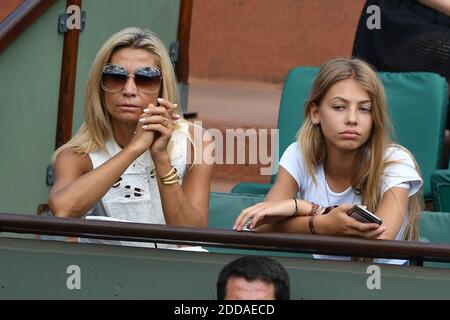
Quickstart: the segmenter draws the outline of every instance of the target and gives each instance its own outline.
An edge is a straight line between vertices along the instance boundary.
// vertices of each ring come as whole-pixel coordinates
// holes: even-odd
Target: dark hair
[[[218,300],[224,300],[226,296],[227,283],[230,277],[243,277],[248,281],[257,280],[261,280],[265,282],[273,284],[275,289],[275,300],[289,300],[290,296],[290,287],[288,274],[282,265],[277,261],[269,257],[255,256],[243,256],[228,263],[221,271],[216,284]]]

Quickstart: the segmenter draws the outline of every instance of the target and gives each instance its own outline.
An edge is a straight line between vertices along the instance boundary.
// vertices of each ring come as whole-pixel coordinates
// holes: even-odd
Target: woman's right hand
[[[291,217],[294,215],[296,209],[295,207],[295,203],[293,199],[289,199],[285,200],[276,201],[268,202],[262,202],[245,209],[241,212],[237,218],[232,230],[241,231],[244,226],[251,218],[252,220],[250,228],[251,229],[255,228],[264,224],[277,222]]]
[[[150,130],[145,130],[141,127],[145,124],[140,121],[138,121],[135,131],[129,145],[133,145],[137,147],[140,151],[144,152],[144,151],[149,149],[154,140],[155,132]],[[140,115],[139,119],[141,119],[146,115],[145,110],[144,113]]]
[[[155,137],[155,131],[151,130],[146,130],[142,127],[147,124],[142,121],[138,121],[134,134],[130,143],[138,147],[138,149],[144,151],[149,149],[153,142]],[[154,104],[149,104],[148,106],[140,116],[139,118],[142,119],[147,118],[150,113],[150,108],[155,108]],[[172,112],[171,116],[174,126],[181,117],[178,114]]]
[[[342,236],[350,236],[371,239],[379,237],[382,233],[386,231],[387,227],[373,223],[362,223],[347,215],[347,212],[354,206],[351,204],[344,204],[332,210],[327,214],[314,217],[314,228],[318,234]]]

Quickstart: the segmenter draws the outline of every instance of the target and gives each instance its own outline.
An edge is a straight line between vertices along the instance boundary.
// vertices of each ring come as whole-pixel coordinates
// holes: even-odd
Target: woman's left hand
[[[294,216],[296,208],[295,207],[295,203],[293,199],[287,199],[289,200],[284,200],[269,202],[262,202],[245,209],[244,209],[236,219],[233,229],[237,231],[242,231],[242,229],[251,218],[250,230],[251,229],[258,227],[264,224],[277,222]]]
[[[176,121],[180,116],[173,113],[177,106],[166,100],[158,99],[159,106],[154,106],[153,104],[149,104],[148,108],[144,110],[144,112],[139,121],[145,131],[151,130],[155,131],[155,137],[150,149],[151,154],[153,159],[156,159],[161,156],[165,156],[167,153],[167,146],[173,132]]]

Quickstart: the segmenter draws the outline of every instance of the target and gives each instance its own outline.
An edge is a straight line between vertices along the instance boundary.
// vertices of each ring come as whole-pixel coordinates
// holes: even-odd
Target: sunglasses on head
[[[160,87],[162,76],[159,67],[149,66],[138,67],[133,74],[129,74],[126,68],[117,64],[106,64],[104,67],[102,72],[101,83],[102,88],[107,92],[115,93],[122,91],[130,77],[134,78],[134,82],[138,91],[142,93],[151,94],[157,92]]]

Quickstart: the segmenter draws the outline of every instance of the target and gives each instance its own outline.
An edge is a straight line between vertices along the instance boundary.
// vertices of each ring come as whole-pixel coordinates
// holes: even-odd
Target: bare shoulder
[[[68,149],[61,152],[57,157],[55,163],[55,167],[57,171],[66,171],[77,172],[83,174],[92,170],[93,168],[92,162],[88,154],[82,154],[78,153],[71,149]]]

